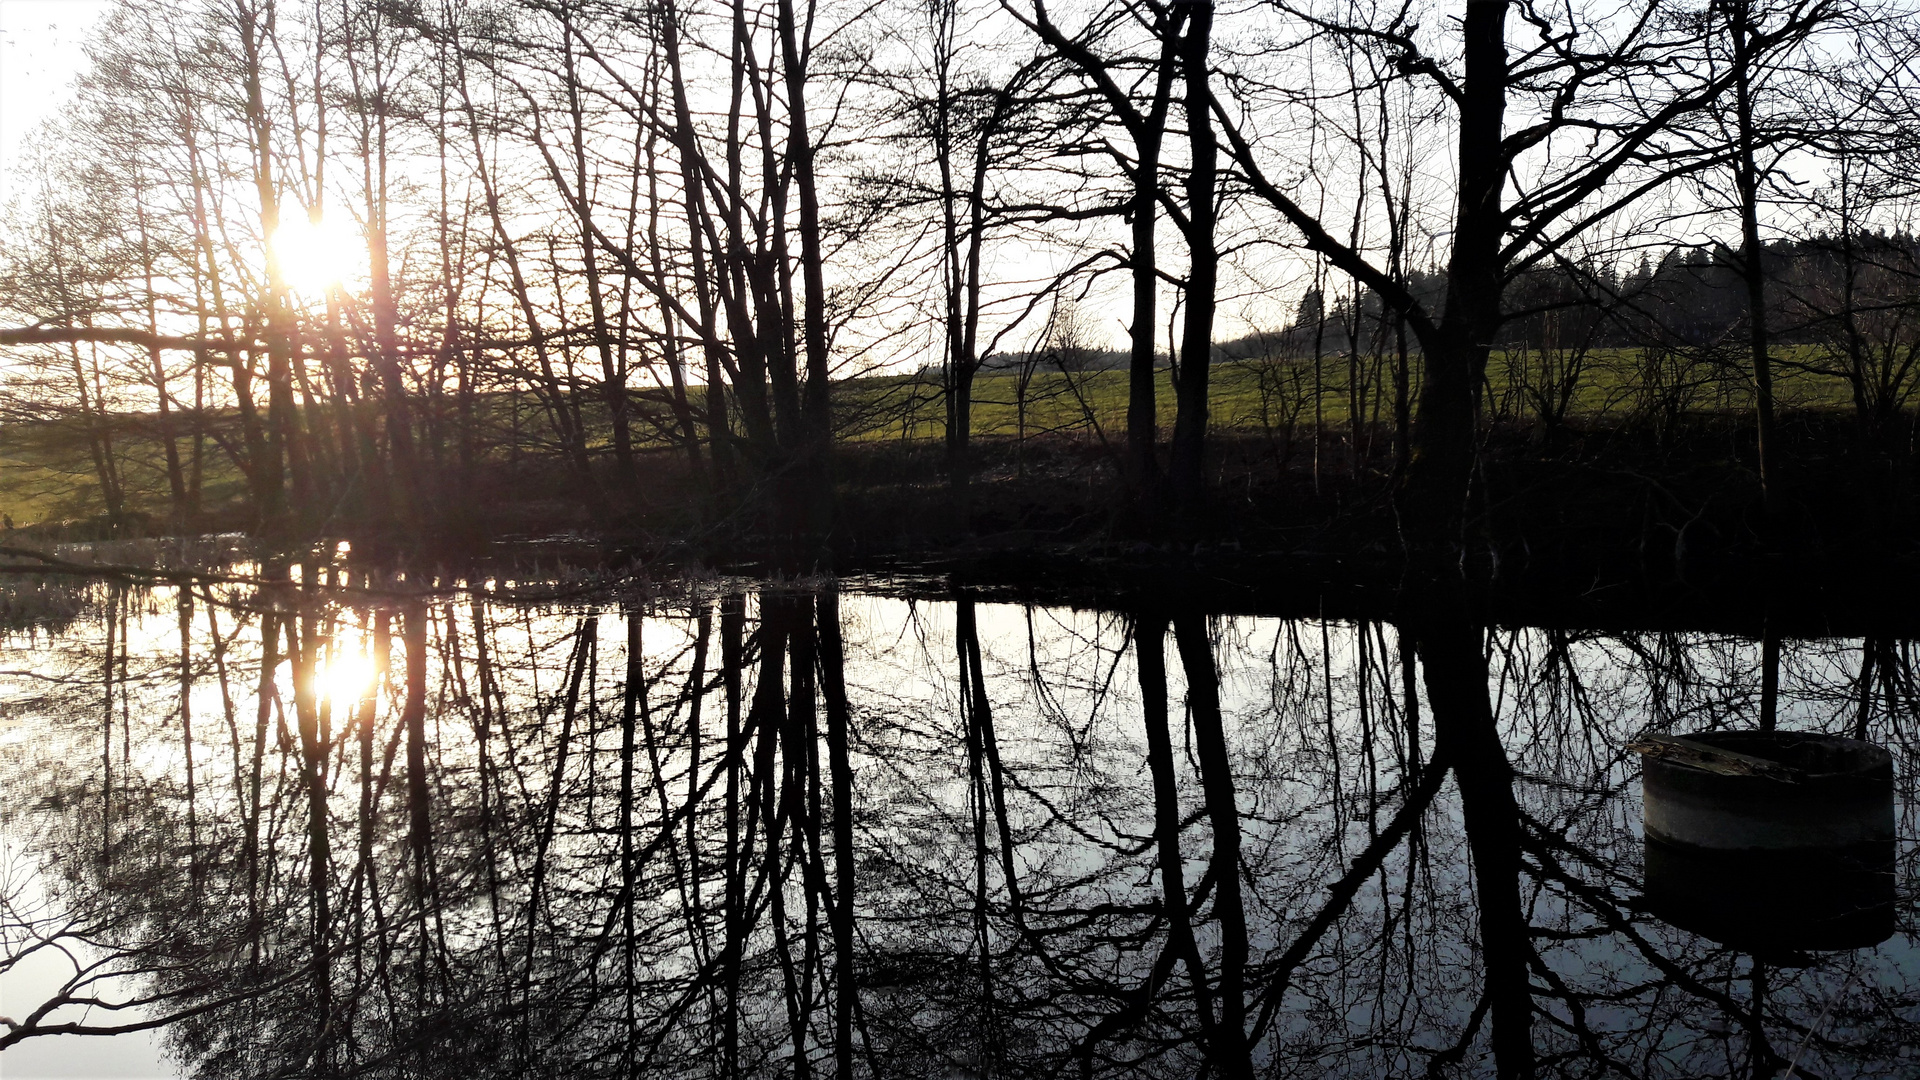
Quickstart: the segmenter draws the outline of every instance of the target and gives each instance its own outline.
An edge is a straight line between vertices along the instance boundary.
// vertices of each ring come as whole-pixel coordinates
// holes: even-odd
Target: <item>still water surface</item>
[[[539,600],[467,592],[304,595],[239,583],[148,587],[21,582],[8,586],[0,661],[0,948],[3,1076],[1033,1076],[1779,1076],[1920,1076],[1920,956],[1914,952],[1914,757],[1920,705],[1906,640],[1787,640],[1779,650],[1778,726],[1870,738],[1894,753],[1899,844],[1894,934],[1876,946],[1812,952],[1784,941],[1729,945],[1661,921],[1645,893],[1637,737],[1755,725],[1764,680],[1758,642],[1710,632],[1593,633],[1520,627],[1477,629],[1496,736],[1439,760],[1447,718],[1431,714],[1421,658],[1392,623],[1086,610],[720,581]],[[1498,796],[1466,813],[1461,782]]]

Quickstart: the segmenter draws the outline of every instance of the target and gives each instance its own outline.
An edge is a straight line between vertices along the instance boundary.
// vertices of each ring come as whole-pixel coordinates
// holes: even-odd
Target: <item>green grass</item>
[[[1127,372],[1105,370],[1074,373],[1036,372],[1023,388],[1018,374],[1002,372],[984,373],[975,380],[972,431],[975,436],[1015,436],[1024,430],[1027,435],[1069,431],[1118,437],[1124,430],[1127,402]],[[1752,389],[1744,371],[1702,362],[1668,363],[1658,375],[1666,388],[1654,390],[1641,350],[1612,349],[1593,351],[1583,359],[1565,415],[1570,422],[1592,422],[1670,406],[1674,412],[1733,412],[1752,408]],[[1315,372],[1311,359],[1228,360],[1213,365],[1208,402],[1213,430],[1246,433],[1274,432],[1289,425],[1310,426],[1315,418]],[[843,438],[861,442],[942,438],[945,430],[944,405],[934,376],[861,379],[839,387]],[[1556,360],[1550,373],[1540,353],[1496,352],[1490,361],[1482,405],[1493,419],[1527,421],[1539,419],[1539,398],[1555,399],[1554,380],[1563,377],[1564,363]],[[1803,370],[1815,359],[1808,349],[1779,349],[1774,383],[1780,409],[1850,408],[1852,394],[1843,378]],[[1319,422],[1336,427],[1348,425],[1353,404],[1348,392],[1352,366],[1345,355],[1324,357],[1319,369]],[[1392,363],[1363,360],[1358,382],[1366,392],[1361,405],[1366,422],[1391,422],[1393,405]],[[1160,370],[1156,398],[1157,414],[1164,429],[1174,422],[1175,402],[1169,370]],[[1411,378],[1415,396],[1421,376],[1419,357],[1414,356]]]
[[[985,372],[975,381],[972,431],[982,437],[1039,436],[1062,432],[1117,441],[1124,438],[1128,374],[1123,370],[1035,371],[1024,382],[1016,372]],[[101,515],[105,511],[84,429],[73,419],[0,425],[0,509],[20,525]],[[1647,365],[1640,350],[1598,350],[1586,356],[1566,417],[1575,423],[1620,419],[1662,408],[1678,413],[1745,411],[1753,404],[1745,371],[1703,362],[1670,366],[1657,374],[1668,390],[1650,392]],[[1222,361],[1211,370],[1210,403],[1212,430],[1247,435],[1309,430],[1315,418],[1314,364],[1305,358]],[[935,441],[944,437],[944,405],[936,375],[868,377],[839,384],[835,389],[840,438],[872,446],[889,441]],[[165,519],[171,504],[161,444],[149,434],[151,417],[117,418],[112,435],[129,511]],[[1540,353],[1498,352],[1491,359],[1482,404],[1492,419],[1532,423],[1539,418],[1531,397],[1548,373]],[[1804,370],[1819,358],[1808,348],[1787,348],[1777,352],[1776,393],[1781,409],[1849,408],[1852,396],[1843,378]],[[1320,422],[1336,430],[1350,423],[1349,359],[1333,354],[1320,362],[1318,404]],[[215,513],[244,504],[243,477],[211,439],[205,447],[203,505]],[[1391,422],[1393,414],[1391,360],[1363,362],[1365,421]],[[492,459],[505,460],[513,411],[508,395],[495,393],[476,403]],[[544,415],[530,393],[522,393],[520,429],[544,442],[552,442]],[[1155,405],[1163,432],[1175,421],[1175,402],[1169,371],[1159,371]],[[611,431],[594,404],[588,427],[596,443],[607,443]],[[1411,379],[1417,388],[1421,373],[1416,355]],[[225,414],[213,422],[231,428],[234,418]],[[654,429],[636,423],[636,436]]]
[[[0,429],[0,511],[11,517],[17,526],[97,516],[107,511],[84,427],[73,420],[10,424]],[[109,434],[127,512],[165,519],[172,506],[162,443],[140,430],[144,425],[117,422]],[[244,479],[224,453],[210,439],[203,449],[202,502],[210,511],[237,504],[244,498]],[[190,451],[190,439],[177,440],[184,470]]]

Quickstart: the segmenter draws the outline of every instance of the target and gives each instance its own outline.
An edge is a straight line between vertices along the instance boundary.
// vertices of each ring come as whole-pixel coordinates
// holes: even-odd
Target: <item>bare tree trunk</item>
[[[625,370],[615,363],[613,328],[607,313],[593,223],[585,128],[586,116],[573,42],[579,31],[573,22],[573,5],[562,3],[555,8],[561,24],[561,45],[574,170],[574,197],[585,287],[592,323],[592,335],[602,368],[602,393],[609,411],[616,463],[622,483],[629,486],[637,480],[633,451]]]
[[[371,58],[371,70],[358,61],[359,52],[350,29],[346,51],[355,88],[371,105],[360,115],[359,150],[364,196],[374,338],[373,359],[382,392],[387,450],[391,459],[384,478],[391,489],[380,494],[393,518],[389,526],[403,531],[419,526],[431,486],[421,474],[398,332],[398,309],[392,281],[390,246],[389,140],[390,87],[383,40],[382,15],[370,12],[367,20],[368,38],[362,46]],[[348,19],[349,28],[360,20]]]
[[[853,823],[853,778],[850,763],[850,715],[844,675],[844,654],[836,585],[830,581],[819,593],[817,606],[821,687],[827,721],[827,744],[832,802],[831,809],[835,868],[831,925],[834,941],[835,1031],[835,1063],[837,1080],[851,1080],[853,1073],[853,1019],[857,1003],[858,985],[854,962],[855,937],[854,928],[855,865]]]
[[[1005,1033],[996,987],[988,877],[989,855],[988,825],[990,818],[1004,826],[999,771],[989,763],[992,717],[981,674],[977,620],[973,600],[958,597],[955,602],[958,679],[967,743],[974,856],[974,931],[980,993],[980,1016],[975,1028],[981,1046],[979,1071],[986,1076],[1000,1075],[1005,1054]],[[1010,896],[1015,887],[1008,874]]]
[[[428,610],[423,601],[409,601],[402,610],[405,657],[405,698],[401,720],[406,739],[408,834],[411,868],[412,901],[415,907],[420,951],[418,981],[424,995],[429,956],[428,911],[431,905],[431,802],[426,759],[426,649]]]
[[[1761,680],[1758,722],[1761,731],[1774,731],[1777,724],[1781,654],[1781,637],[1773,620],[1767,619],[1763,629],[1761,663]]]
[[[744,618],[744,596],[734,592],[721,600],[721,662],[726,703],[727,769],[725,796],[726,860],[725,940],[720,975],[725,996],[721,1036],[721,1076],[729,1080],[740,1077],[739,1001],[745,916],[747,853],[742,847],[742,812],[740,782],[747,733],[741,725]],[[761,648],[767,648],[769,638],[763,634]]]
[[[331,1048],[334,1032],[330,939],[331,923],[331,891],[329,825],[326,770],[328,751],[320,727],[316,680],[319,666],[316,645],[318,638],[313,604],[303,599],[299,619],[287,619],[288,655],[293,658],[296,714],[302,753],[302,784],[307,798],[307,822],[311,968],[315,1031],[313,1058],[316,1071],[324,1075],[331,1070]],[[311,584],[316,580],[312,563],[304,567],[303,581]]]
[[[1185,320],[1176,387],[1177,411],[1171,450],[1170,478],[1176,504],[1188,519],[1200,512],[1206,500],[1205,442],[1209,415],[1208,399],[1218,268],[1216,233],[1217,148],[1212,124],[1208,61],[1213,14],[1212,0],[1186,3],[1187,28],[1180,42],[1181,66],[1185,81],[1185,108],[1190,157],[1187,191],[1188,215],[1186,234],[1190,257],[1185,297]]]
[[[1155,450],[1158,426],[1155,386],[1157,292],[1159,285],[1154,235],[1159,205],[1160,154],[1171,98],[1185,5],[1174,5],[1155,15],[1152,29],[1159,44],[1152,94],[1144,114],[1114,77],[1113,66],[1051,22],[1043,7],[1036,5],[1030,26],[1056,51],[1095,81],[1105,102],[1127,129],[1134,144],[1134,159],[1125,166],[1130,187],[1128,217],[1132,233],[1128,261],[1132,290],[1128,391],[1128,461],[1137,500],[1149,516],[1160,496],[1160,479]]]
[[[1491,342],[1499,324],[1505,280],[1501,250],[1507,226],[1501,200],[1507,172],[1501,153],[1508,63],[1504,34],[1508,0],[1469,0],[1463,24],[1464,76],[1461,92],[1459,143],[1460,180],[1453,248],[1449,263],[1444,314],[1426,350],[1426,371],[1414,433],[1413,452],[1401,493],[1413,543],[1424,561],[1443,563],[1458,557],[1469,484],[1477,449],[1477,390],[1483,380]]]
[[[1756,453],[1767,532],[1771,533],[1778,506],[1778,478],[1773,475],[1775,408],[1767,322],[1765,250],[1759,231],[1761,173],[1756,158],[1756,134],[1752,79],[1755,63],[1751,0],[1734,0],[1725,7],[1732,39],[1736,138],[1734,170],[1742,237],[1740,264],[1746,292],[1748,344],[1755,389]],[[1769,535],[1765,540],[1770,545],[1775,539]]]
[[[1533,1076],[1532,1005],[1528,969],[1531,947],[1519,892],[1521,822],[1513,791],[1513,773],[1500,740],[1488,695],[1488,672],[1479,629],[1462,616],[1461,581],[1436,584],[1417,617],[1417,645],[1435,729],[1435,757],[1452,767],[1461,793],[1462,811],[1473,863],[1486,992],[1492,1017],[1492,1042],[1500,1080]]]
[[[103,714],[102,735],[102,810],[101,860],[103,868],[110,869],[113,861],[113,780],[112,743],[115,694],[115,655],[114,644],[117,627],[119,585],[113,585],[111,589],[109,602],[106,606],[106,637],[105,660],[101,681]]]
[[[635,977],[637,944],[635,918],[637,900],[633,832],[635,725],[641,698],[645,693],[642,640],[643,612],[637,608],[627,613],[627,652],[622,704],[618,823],[621,862],[619,907],[622,933],[621,954],[626,1037],[622,1049],[623,1068],[631,1075],[635,1039],[638,1034],[635,1023],[636,1009]]]
[[[1180,846],[1181,816],[1168,719],[1164,641],[1168,624],[1164,616],[1148,614],[1138,617],[1134,628],[1148,757],[1154,795],[1155,838],[1162,891],[1161,905],[1169,924],[1167,949],[1180,958],[1188,973],[1204,1045],[1212,1052],[1219,1050],[1209,977],[1195,936],[1184,877],[1184,861]]]
[[[810,556],[830,559],[828,548],[832,526],[833,500],[831,452],[833,431],[830,396],[825,258],[814,164],[815,152],[807,105],[808,51],[802,49],[801,40],[812,36],[812,8],[804,25],[797,16],[794,0],[778,0],[778,28],[787,95],[789,142],[784,168],[791,176],[798,202],[802,296],[799,330],[804,352],[805,378],[801,415],[803,431],[802,472],[808,485],[803,529]]]
[[[279,662],[280,617],[270,608],[262,612],[260,633],[261,663],[258,681],[256,715],[248,787],[243,850],[248,896],[248,934],[250,949],[250,966],[257,967],[261,957],[263,922],[263,898],[260,891],[263,764],[269,723],[276,693],[275,672]]]
[[[148,351],[148,360],[154,382],[159,431],[172,505],[175,529],[184,529],[189,510],[187,489],[171,414],[170,381],[163,362],[161,350],[156,342]],[[141,177],[135,176],[136,213],[144,284],[144,305],[149,333],[159,335],[157,297],[155,291],[155,258],[148,226],[144,184]]]
[[[280,190],[274,173],[275,155],[272,124],[263,93],[263,51],[276,45],[272,8],[258,8],[249,0],[235,7],[242,54],[246,118],[262,231],[267,247],[267,280],[261,302],[265,324],[269,405],[263,457],[255,462],[259,482],[260,512],[267,535],[277,541],[286,542],[293,527],[288,508],[287,475],[292,474],[296,506],[307,496],[305,464],[293,394],[292,366],[297,337],[276,236],[281,222]]]
[[[192,692],[194,683],[192,637],[192,598],[188,587],[182,585],[177,587],[176,603],[180,646],[178,677],[182,744],[187,801],[189,876],[197,891],[199,882],[199,840],[193,723]]]
[[[1212,1062],[1224,1077],[1252,1077],[1252,1067],[1245,1035],[1245,975],[1250,942],[1241,891],[1240,824],[1231,763],[1221,719],[1218,674],[1204,618],[1193,611],[1174,617],[1173,628],[1186,679],[1188,701],[1207,810],[1213,834],[1214,911],[1221,935],[1220,1012],[1215,1037],[1210,1047]]]

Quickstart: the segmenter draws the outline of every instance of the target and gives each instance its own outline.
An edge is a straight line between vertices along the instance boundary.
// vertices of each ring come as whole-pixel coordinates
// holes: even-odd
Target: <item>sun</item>
[[[367,250],[364,238],[357,226],[334,219],[323,218],[317,221],[305,216],[293,216],[281,223],[274,234],[274,245],[283,278],[292,289],[303,295],[316,297],[362,274],[367,264]]]

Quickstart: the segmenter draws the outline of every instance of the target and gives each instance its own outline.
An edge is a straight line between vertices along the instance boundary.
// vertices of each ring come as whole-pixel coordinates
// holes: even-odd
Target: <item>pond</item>
[[[307,582],[262,586],[233,573],[182,584],[14,578],[0,663],[0,925],[0,1070],[7,1076],[886,1076],[1911,1076],[1920,1073],[1920,957],[1914,950],[1916,709],[1912,642],[1891,636],[1756,640],[1715,630],[1588,630],[995,602],[879,581],[770,584],[727,579],[562,588],[309,572]],[[1673,916],[1648,886],[1639,738],[1758,726],[1766,716],[1781,730],[1861,737],[1892,752],[1897,843],[1889,932],[1816,948]]]

